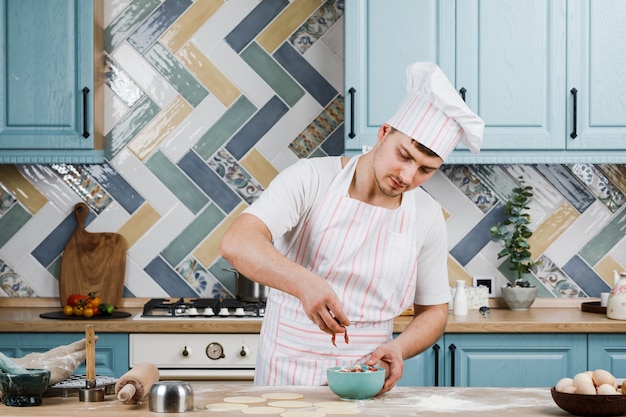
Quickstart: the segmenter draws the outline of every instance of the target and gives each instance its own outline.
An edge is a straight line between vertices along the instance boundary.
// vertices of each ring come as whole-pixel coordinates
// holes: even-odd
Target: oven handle
[[[253,381],[254,377],[254,369],[180,369],[165,369],[159,368],[160,380],[183,380],[206,381]]]

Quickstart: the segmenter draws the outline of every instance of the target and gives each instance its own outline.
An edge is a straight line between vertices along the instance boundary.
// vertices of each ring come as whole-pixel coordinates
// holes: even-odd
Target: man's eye
[[[404,159],[407,160],[411,159],[409,155],[403,152],[400,152],[401,159],[402,158]]]

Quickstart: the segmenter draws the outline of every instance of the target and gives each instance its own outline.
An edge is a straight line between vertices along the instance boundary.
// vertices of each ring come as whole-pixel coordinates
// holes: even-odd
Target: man
[[[392,118],[378,130],[378,143],[367,153],[354,158],[332,157],[302,160],[280,173],[258,199],[231,226],[222,240],[221,254],[243,275],[270,287],[254,383],[268,385],[321,385],[326,383],[325,370],[332,366],[362,364],[383,366],[386,370],[386,381],[381,393],[390,390],[402,376],[405,359],[416,355],[432,345],[443,333],[447,319],[450,296],[447,274],[447,248],[445,224],[440,207],[420,186],[434,174],[460,140],[476,153],[482,140],[483,122],[467,108],[441,70],[433,63],[414,63],[407,68],[408,95]],[[392,339],[393,319],[412,305],[415,317],[397,339]]]

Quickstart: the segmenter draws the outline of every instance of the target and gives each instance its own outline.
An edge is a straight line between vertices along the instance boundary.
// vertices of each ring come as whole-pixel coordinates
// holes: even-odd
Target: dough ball
[[[615,390],[618,385],[615,377],[609,372],[602,369],[598,369],[592,372],[592,377],[594,384],[598,387],[604,384],[610,384]]]
[[[561,392],[565,392],[564,389],[568,387],[573,386],[573,379],[568,377],[560,379],[555,386],[556,391]]]

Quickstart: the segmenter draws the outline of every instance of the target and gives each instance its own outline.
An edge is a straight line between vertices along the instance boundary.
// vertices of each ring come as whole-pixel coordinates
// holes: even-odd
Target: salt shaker
[[[468,302],[466,293],[465,288],[465,281],[461,280],[456,280],[456,288],[453,307],[453,315],[468,315]]]

